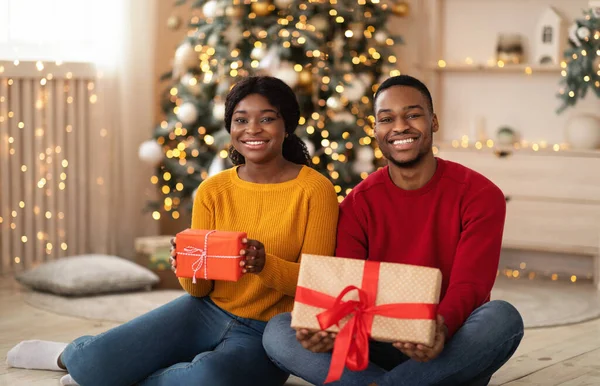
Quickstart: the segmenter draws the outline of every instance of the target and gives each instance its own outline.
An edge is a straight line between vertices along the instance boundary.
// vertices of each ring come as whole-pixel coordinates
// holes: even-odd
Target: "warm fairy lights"
[[[474,142],[468,135],[464,135],[459,139],[451,140],[448,145],[456,149],[473,149],[477,150],[492,149],[498,148],[499,149],[512,149],[516,150],[525,149],[530,149],[535,152],[542,151],[554,151],[552,152],[566,151],[570,150],[568,144],[564,143],[549,143],[546,141],[532,142],[524,140],[516,142],[511,145],[499,145],[490,139],[483,141],[478,140]],[[439,151],[440,146],[434,146],[433,149],[436,155]]]
[[[55,109],[59,99],[69,104],[79,102],[80,97],[86,99],[85,103],[92,105],[98,102],[98,96],[90,92],[95,89],[94,82],[78,78],[76,68],[68,69],[71,65],[58,62],[1,62],[0,67],[0,88],[2,92],[0,99],[0,134],[0,171],[1,179],[12,183],[0,185],[0,245],[8,246],[15,267],[22,266],[24,254],[30,247],[51,257],[60,256],[69,250],[68,238],[66,211],[78,209],[67,204],[74,195],[78,194],[71,178],[70,165],[76,164],[73,152],[78,130],[89,130],[75,119],[76,114],[65,114],[63,118],[58,118]],[[54,124],[63,120],[63,127],[47,127],[49,120],[36,118],[34,114],[55,116]],[[27,77],[38,85],[26,91],[20,74],[29,70]],[[90,93],[85,97],[77,93],[77,83],[86,81],[86,88]],[[99,185],[103,185],[106,179],[97,175],[93,180]],[[31,104],[28,110],[26,92],[31,93]],[[15,105],[14,95],[20,95],[20,105]],[[99,137],[106,137],[108,132],[103,128]],[[10,186],[19,186],[23,188],[15,190]],[[16,66],[20,67],[18,73],[13,71]]]
[[[578,282],[584,281],[589,282],[593,280],[593,274],[588,274],[583,277],[568,273],[544,272],[535,271],[526,269],[526,263],[522,262],[520,265],[519,269],[507,268],[497,271],[497,276],[503,275],[510,279],[527,280],[549,280],[557,282],[569,282],[575,284]]]

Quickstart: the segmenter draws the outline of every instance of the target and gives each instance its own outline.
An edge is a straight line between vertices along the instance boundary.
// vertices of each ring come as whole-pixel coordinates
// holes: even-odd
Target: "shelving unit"
[[[526,63],[498,65],[492,58],[495,33],[514,32],[526,35],[536,15],[548,5],[567,11],[571,18],[587,5],[587,0],[540,0],[527,2],[520,0],[423,0],[420,4],[421,23],[427,26],[427,32],[419,43],[426,51],[417,59],[423,80],[429,86],[441,125],[434,137],[434,153],[444,159],[459,163],[481,173],[500,187],[507,199],[507,214],[502,247],[514,250],[553,253],[561,256],[566,272],[573,259],[590,257],[591,275],[600,291],[600,164],[600,150],[580,150],[567,147],[563,133],[571,114],[597,113],[598,102],[582,103],[560,116],[555,114],[562,68],[560,64],[546,66]],[[498,146],[495,133],[502,126],[513,127],[529,145]],[[482,119],[485,133],[480,143],[466,142],[461,138],[468,134],[471,139]]]
[[[542,73],[546,74],[559,75],[563,69],[559,66],[553,65],[549,66],[522,64],[506,64],[503,66],[483,64],[477,64],[455,63],[441,65],[434,63],[425,67],[426,70],[437,72],[475,72],[498,73],[503,73],[507,74],[512,73],[521,73],[526,75],[530,75]]]
[[[480,149],[476,148],[474,144],[470,143],[465,147],[459,143],[445,142],[434,143],[434,154],[441,151],[466,152],[477,152],[486,153],[493,152],[498,154],[502,153],[508,155],[515,153],[538,156],[546,156],[557,157],[561,156],[568,157],[581,157],[600,158],[600,149],[594,150],[572,149],[564,146],[564,144],[560,145],[558,150],[553,149],[554,144],[538,145],[537,150],[529,146],[502,146],[494,145],[490,147],[483,143]]]
[[[562,104],[557,97],[561,87],[561,64],[543,65],[533,63],[535,24],[547,6],[552,6],[565,16],[565,27],[586,8],[589,0],[540,0],[532,1],[510,0],[414,0],[414,4],[418,9],[418,22],[427,31],[421,35],[419,56],[412,59],[422,79],[430,89],[441,125],[436,137],[441,141],[449,141],[474,132],[473,128],[484,118],[487,137],[495,140],[498,129],[505,126],[515,129],[524,140],[535,141],[566,142],[565,130],[573,114],[596,113],[598,105],[590,97],[559,115],[555,110]],[[498,64],[494,59],[497,40],[500,33],[516,33],[523,36],[524,54],[521,64]]]

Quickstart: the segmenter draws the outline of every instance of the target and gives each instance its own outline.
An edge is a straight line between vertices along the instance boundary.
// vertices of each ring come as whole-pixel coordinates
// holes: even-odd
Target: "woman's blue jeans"
[[[262,345],[262,335],[267,323],[235,316],[216,306],[208,297],[196,298],[187,294],[146,314],[97,336],[85,336],[77,339],[69,345],[61,356],[61,360],[73,378],[82,386],[127,386],[138,384],[143,386],[174,385],[203,385],[218,386],[251,385],[278,386],[284,384],[288,376],[269,360]]]

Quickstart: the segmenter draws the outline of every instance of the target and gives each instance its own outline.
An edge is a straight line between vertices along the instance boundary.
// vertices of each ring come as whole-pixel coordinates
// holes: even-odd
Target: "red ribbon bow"
[[[338,325],[341,320],[349,316],[350,318],[339,331],[335,341],[330,367],[325,383],[333,382],[340,379],[345,365],[349,370],[360,371],[367,368],[369,361],[369,342],[373,321],[375,315],[404,319],[435,319],[437,304],[419,303],[400,303],[375,305],[379,276],[380,262],[366,261],[364,267],[362,287],[348,286],[335,298],[326,294],[303,287],[297,287],[296,301],[304,304],[327,309],[317,315],[321,329],[325,330],[333,325]],[[343,296],[352,291],[358,291],[358,300],[343,301]]]

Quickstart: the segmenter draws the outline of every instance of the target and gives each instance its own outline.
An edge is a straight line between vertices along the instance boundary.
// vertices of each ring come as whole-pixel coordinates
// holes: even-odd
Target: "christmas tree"
[[[589,88],[593,90],[600,99],[600,7],[596,7],[584,12],[584,17],[575,21],[569,30],[569,46],[564,53],[565,60],[562,64],[563,68],[562,73],[563,78],[561,84],[563,84],[558,95],[562,103],[557,112],[562,112],[567,108],[576,104],[579,99],[585,98]]]
[[[181,210],[189,210],[195,190],[202,181],[211,175],[231,166],[227,159],[229,135],[223,128],[225,96],[233,84],[242,77],[265,74],[280,78],[295,90],[301,109],[298,134],[306,142],[312,157],[313,166],[332,181],[341,201],[346,194],[380,164],[382,156],[373,139],[372,95],[383,78],[399,74],[392,48],[401,42],[399,37],[391,36],[386,28],[388,19],[406,15],[408,3],[384,4],[377,0],[276,0],[272,3],[265,0],[199,0],[190,5],[200,13],[190,18],[188,36],[176,50],[172,71],[162,78],[168,83],[162,105],[165,118],[155,129],[154,138],[140,146],[140,157],[156,165],[157,171],[152,180],[163,194],[160,201],[152,204],[155,219],[160,218],[159,210],[164,209],[177,219]]]

